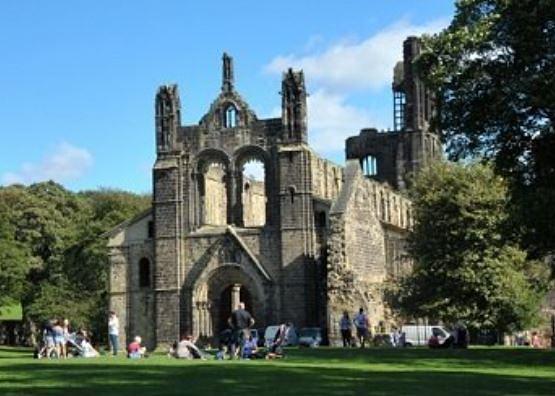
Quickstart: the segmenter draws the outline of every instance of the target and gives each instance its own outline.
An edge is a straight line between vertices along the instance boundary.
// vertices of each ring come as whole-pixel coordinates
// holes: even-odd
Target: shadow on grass
[[[304,366],[293,361],[276,363],[272,362],[182,362],[178,365],[156,364],[148,361],[91,363],[69,362],[47,362],[50,364],[25,363],[3,367],[0,373],[0,394],[5,396],[20,395],[57,395],[75,393],[80,396],[97,395],[214,395],[218,394],[233,395],[402,395],[487,395],[491,396],[512,395],[552,395],[555,388],[555,379],[476,373],[461,373],[438,370],[433,372],[404,370],[396,371],[371,371],[366,367],[357,368]]]
[[[33,355],[33,349],[28,347],[20,347],[4,346],[0,346],[0,359],[20,359],[22,356],[22,354],[26,354],[27,356],[32,357]]]
[[[491,368],[492,366],[498,368],[530,368],[534,366],[551,367],[555,371],[555,350],[540,350],[528,348],[491,348],[432,350],[425,348],[407,348],[403,349],[383,348],[370,348],[366,349],[354,348],[347,349],[333,348],[307,349],[296,350],[291,354],[294,360],[307,363],[317,360],[336,362],[354,361],[359,363],[378,364],[389,364],[414,367],[419,364],[437,366],[443,362],[451,367]]]

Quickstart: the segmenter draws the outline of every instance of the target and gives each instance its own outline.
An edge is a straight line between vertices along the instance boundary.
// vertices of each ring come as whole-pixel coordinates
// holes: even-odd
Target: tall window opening
[[[256,227],[265,225],[266,221],[266,204],[267,202],[265,180],[265,168],[263,163],[257,159],[253,158],[248,160],[243,164],[242,173],[242,194],[241,194],[243,213],[243,225],[246,227]]]
[[[377,161],[376,157],[371,155],[368,155],[362,159],[362,169],[365,176],[376,176],[378,173]]]
[[[143,288],[152,286],[151,285],[150,274],[150,261],[146,258],[143,257],[139,262],[139,287]]]
[[[225,128],[232,128],[237,126],[238,113],[237,110],[234,105],[230,105],[226,108],[225,112],[224,125]]]

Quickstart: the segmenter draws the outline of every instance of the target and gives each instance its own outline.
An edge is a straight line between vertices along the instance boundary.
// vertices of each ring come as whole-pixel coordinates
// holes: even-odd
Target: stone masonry
[[[396,116],[402,127],[394,132],[364,131],[347,141],[347,165],[342,167],[320,157],[308,146],[307,95],[303,72],[290,69],[283,73],[281,90],[282,112],[279,118],[259,119],[235,89],[233,59],[224,53],[221,91],[198,124],[182,126],[181,107],[177,85],[163,85],[158,90],[155,101],[156,160],[153,167],[153,200],[151,209],[121,224],[107,234],[110,263],[110,307],[120,315],[122,344],[138,333],[150,348],[170,344],[184,331],[212,343],[224,328],[231,308],[243,300],[256,319],[256,328],[291,320],[297,327],[320,326],[333,344],[338,338],[338,321],[343,309],[352,312],[363,306],[368,311],[375,330],[387,328],[392,320],[383,299],[384,284],[411,269],[411,262],[405,251],[406,237],[411,227],[411,203],[402,193],[412,174],[427,162],[441,154],[437,137],[428,131],[428,121],[433,111],[431,98],[413,70],[413,62],[419,51],[418,39],[410,38],[405,42],[404,63],[396,68],[394,91],[402,108]],[[244,173],[244,165],[254,160],[264,167],[264,181],[254,180]]]

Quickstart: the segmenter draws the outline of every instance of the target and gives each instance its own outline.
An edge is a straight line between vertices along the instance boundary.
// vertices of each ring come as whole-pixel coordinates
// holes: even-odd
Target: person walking
[[[350,347],[352,343],[351,322],[349,315],[347,311],[344,311],[343,315],[340,321],[340,329],[343,345],[343,347]]]
[[[232,312],[228,322],[232,330],[232,338],[230,354],[230,359],[234,358],[236,354],[236,349],[239,345],[239,357],[242,357],[244,342],[250,337],[250,327],[254,325],[255,321],[250,314],[245,308],[245,303],[240,302],[237,309]]]
[[[114,311],[110,311],[109,315],[108,328],[108,332],[110,345],[112,349],[113,356],[117,356],[118,352],[119,342],[119,319]]]
[[[364,312],[364,308],[360,308],[358,313],[355,317],[353,321],[356,328],[357,333],[357,337],[361,348],[364,348],[366,340],[368,336],[369,321],[367,316]]]

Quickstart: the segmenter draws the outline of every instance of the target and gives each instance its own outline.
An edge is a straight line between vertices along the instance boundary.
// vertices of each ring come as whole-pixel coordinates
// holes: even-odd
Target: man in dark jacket
[[[240,301],[238,308],[232,312],[228,321],[233,333],[231,345],[230,356],[231,359],[235,358],[237,345],[239,348],[239,356],[242,356],[244,341],[248,339],[250,331],[250,327],[254,325],[255,322],[250,313],[245,308],[245,304]]]

